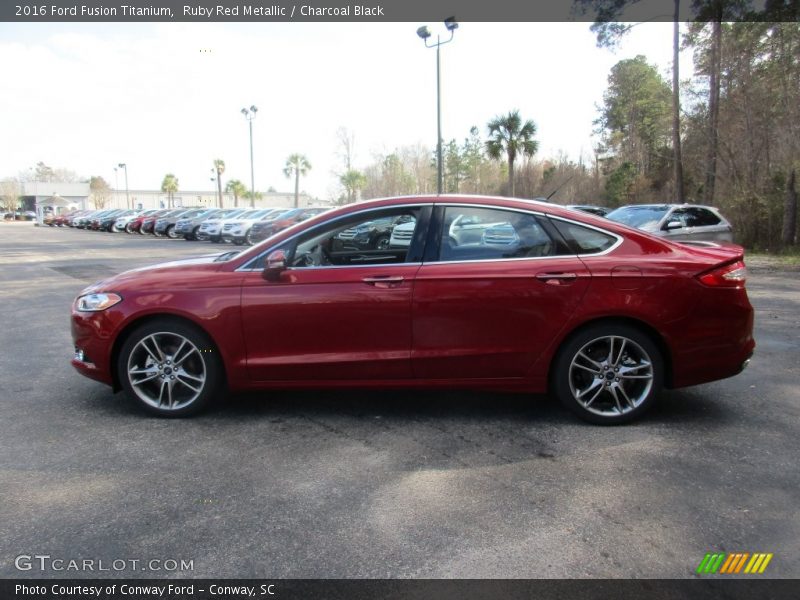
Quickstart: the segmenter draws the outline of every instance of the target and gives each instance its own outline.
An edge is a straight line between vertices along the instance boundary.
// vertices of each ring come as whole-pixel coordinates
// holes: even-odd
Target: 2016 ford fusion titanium
[[[80,373],[122,390],[141,407],[157,415],[182,416],[201,410],[224,390],[356,387],[455,387],[553,393],[580,418],[596,423],[622,423],[639,417],[651,406],[661,389],[693,385],[733,376],[742,370],[754,351],[753,313],[745,288],[746,273],[741,247],[721,244],[690,245],[673,242],[591,215],[533,201],[486,197],[437,196],[385,199],[349,205],[300,223],[243,252],[173,262],[126,272],[86,288],[73,304],[71,324],[76,351],[72,363]],[[351,243],[343,232],[380,220],[415,224],[409,246],[369,247]]]

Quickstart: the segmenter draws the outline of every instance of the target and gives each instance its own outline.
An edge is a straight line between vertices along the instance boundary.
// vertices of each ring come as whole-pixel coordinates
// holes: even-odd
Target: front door
[[[411,297],[419,263],[406,260],[413,249],[377,248],[374,221],[388,217],[408,216],[420,223],[421,207],[399,207],[362,212],[327,224],[322,224],[283,245],[290,265],[278,282],[264,281],[259,270],[246,275],[242,291],[242,317],[250,377],[259,381],[406,379],[411,377]]]

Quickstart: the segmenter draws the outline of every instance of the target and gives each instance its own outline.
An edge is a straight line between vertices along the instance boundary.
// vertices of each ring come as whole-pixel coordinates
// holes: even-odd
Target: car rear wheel
[[[120,351],[117,366],[119,379],[129,398],[141,408],[153,414],[169,417],[181,417],[197,413],[208,405],[219,391],[223,380],[221,359],[209,337],[200,330],[190,325],[172,319],[160,319],[143,325],[137,329],[127,338]]]
[[[663,360],[657,347],[649,337],[633,326],[609,323],[592,326],[571,337],[561,348],[555,362],[553,389],[560,401],[571,411],[582,419],[595,424],[619,424],[637,419],[651,407],[663,383]]]
[[[375,249],[382,250],[386,250],[389,246],[390,240],[389,236],[384,235],[379,237],[375,240],[374,245]]]
[[[132,223],[129,223],[125,225],[125,229],[126,233],[131,234],[135,232],[134,228]]]
[[[167,227],[166,232],[167,237],[171,239],[177,239],[178,235],[175,231],[175,225],[171,225]]]

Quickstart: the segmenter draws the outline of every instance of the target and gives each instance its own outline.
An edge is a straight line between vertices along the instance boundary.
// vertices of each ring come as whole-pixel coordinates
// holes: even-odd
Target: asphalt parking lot
[[[68,317],[71,300],[90,282],[133,267],[219,250],[212,244],[0,223],[0,401],[0,577],[98,576],[97,572],[18,571],[13,562],[19,554],[43,554],[62,559],[193,560],[193,571],[160,573],[123,570],[121,576],[340,578],[427,577],[493,578],[546,577],[691,577],[706,552],[774,552],[766,577],[800,577],[800,273],[756,268],[747,286],[756,311],[756,354],[748,370],[732,379],[663,394],[657,407],[640,423],[622,427],[597,427],[578,422],[549,398],[465,392],[291,392],[231,397],[208,414],[182,421],[146,417],[105,386],[79,376],[68,363],[72,353]]]

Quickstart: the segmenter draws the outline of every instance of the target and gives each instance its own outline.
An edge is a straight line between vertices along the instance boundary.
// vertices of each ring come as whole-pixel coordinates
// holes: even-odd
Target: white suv
[[[284,212],[284,209],[267,208],[253,211],[239,215],[233,218],[222,221],[221,237],[224,242],[232,242],[237,245],[241,245],[249,241],[250,231],[254,223],[263,219],[267,218],[274,213]]]

